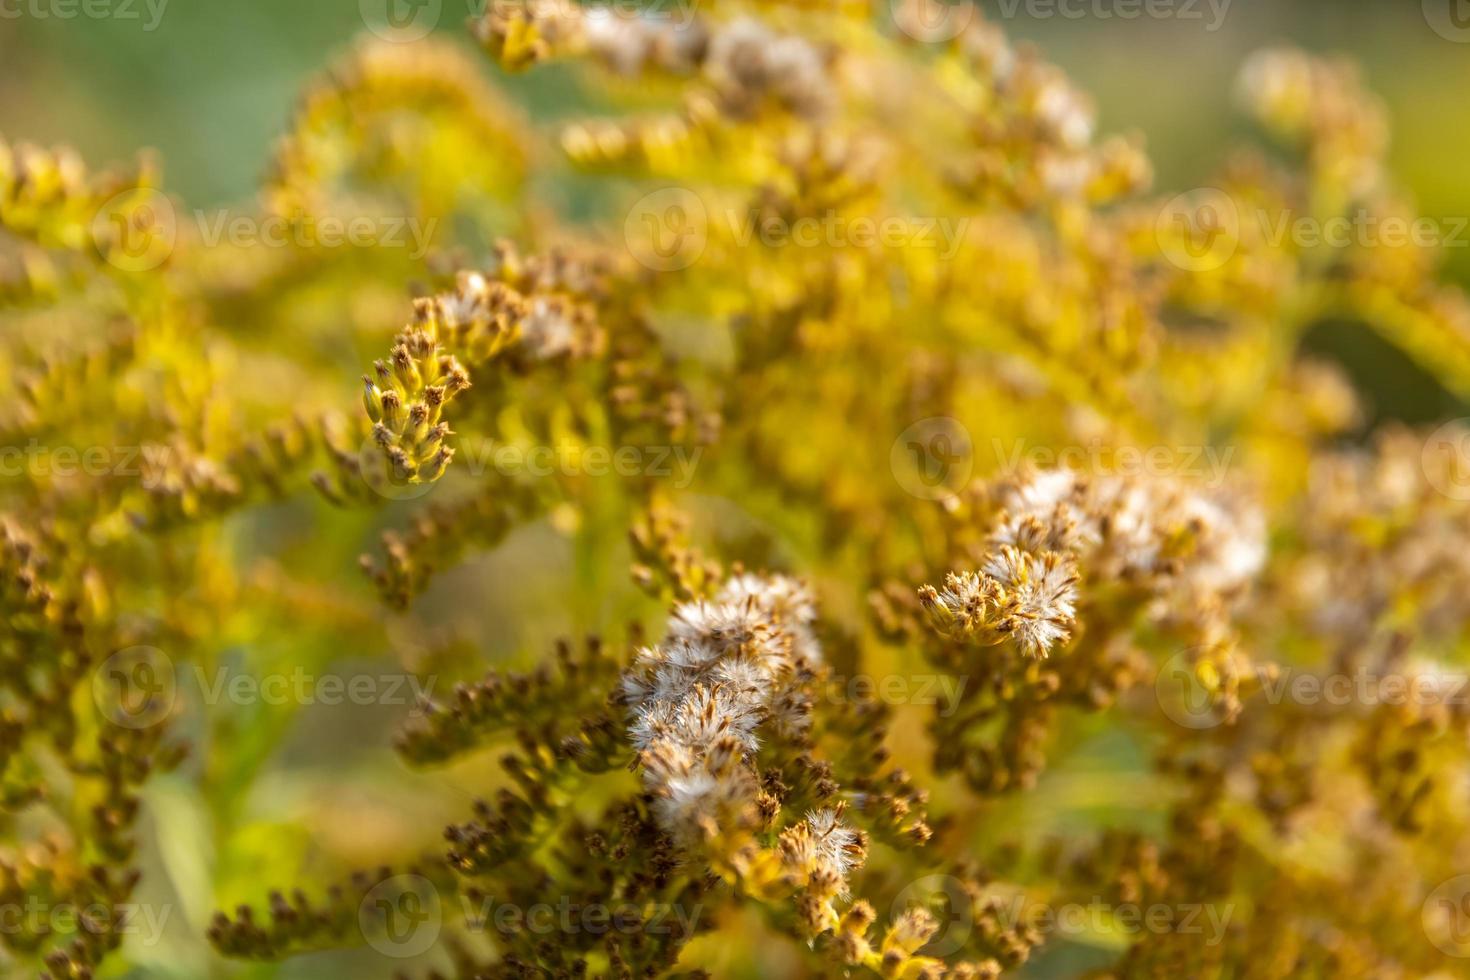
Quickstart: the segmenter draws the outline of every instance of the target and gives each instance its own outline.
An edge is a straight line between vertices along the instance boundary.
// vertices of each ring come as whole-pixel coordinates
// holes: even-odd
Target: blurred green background
[[[361,9],[374,0],[259,0],[241,4],[202,0],[87,0],[120,11],[126,6],[137,18],[63,19],[50,11],[83,0],[0,0],[0,132],[13,139],[73,143],[94,163],[129,158],[139,146],[155,147],[165,159],[170,187],[198,208],[236,202],[251,193],[302,84],[365,26]],[[1098,100],[1103,131],[1138,130],[1145,132],[1162,188],[1192,186],[1244,132],[1231,103],[1232,80],[1246,53],[1259,46],[1286,41],[1317,51],[1346,53],[1361,64],[1369,85],[1388,102],[1394,125],[1393,168],[1431,217],[1470,214],[1470,181],[1463,180],[1463,162],[1470,147],[1470,101],[1465,98],[1470,42],[1449,41],[1432,30],[1423,7],[1465,0],[1293,2],[1282,0],[1170,0],[1177,13],[1168,18],[1034,15],[1053,8],[1040,0],[986,0],[981,8],[1013,37],[1034,40]],[[462,35],[464,14],[484,0],[443,0],[438,30]],[[1111,5],[1104,0],[1060,0],[1073,13]],[[1470,274],[1470,255],[1451,256],[1459,274]]]
[[[47,144],[70,142],[95,166],[130,159],[141,146],[155,148],[162,157],[167,187],[193,209],[247,205],[303,85],[384,10],[387,0],[261,0],[246,4],[199,0],[0,0],[0,135]],[[1462,177],[1470,146],[1470,101],[1463,96],[1470,73],[1470,27],[1460,31],[1450,13],[1468,0],[1297,0],[1132,0],[1139,8],[1168,14],[1124,19],[1130,0],[983,0],[982,10],[1013,37],[1033,40],[1098,101],[1101,132],[1140,131],[1145,137],[1161,191],[1196,187],[1250,132],[1233,103],[1233,80],[1246,55],[1258,47],[1284,42],[1352,57],[1389,108],[1393,130],[1390,166],[1424,215],[1446,221],[1470,215],[1470,182]],[[1342,362],[1366,396],[1370,422],[1392,417],[1420,423],[1465,412],[1416,367],[1362,329],[1333,325],[1308,337],[1308,347]],[[562,71],[500,79],[538,119],[575,110],[576,90]],[[420,0],[437,12],[438,32],[464,36],[466,15],[483,9],[487,0]],[[1444,250],[1447,277],[1470,285],[1469,233]],[[112,15],[86,17],[88,6]]]

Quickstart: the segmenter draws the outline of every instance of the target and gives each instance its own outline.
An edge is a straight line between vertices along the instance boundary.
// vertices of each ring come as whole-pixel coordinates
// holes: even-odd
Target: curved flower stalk
[[[375,361],[373,375],[364,375],[364,407],[373,425],[373,438],[386,457],[392,480],[403,483],[432,483],[442,476],[455,453],[445,440],[452,434],[444,415],[444,406],[471,386],[472,373],[502,360],[504,371],[522,373],[542,364],[597,357],[606,351],[606,341],[587,294],[597,288],[595,264],[563,263],[557,258],[524,266],[512,250],[502,249],[498,267],[490,276],[466,272],[459,274],[454,290],[416,301],[413,322],[398,338],[387,361]]]
[[[451,430],[442,419],[443,405],[471,386],[468,373],[452,355],[440,353],[438,319],[432,301],[416,308],[417,323],[402,334],[392,351],[388,362],[375,361],[374,376],[364,376],[364,407],[373,425],[373,441],[382,449],[391,468],[391,476],[401,482],[432,482],[442,475],[453,456],[453,449],[444,443]],[[498,350],[508,329],[499,323],[492,339],[481,342],[483,347]],[[450,321],[451,330],[458,326],[457,321]]]
[[[365,39],[303,93],[290,127],[278,144],[262,195],[269,213],[297,219],[339,214],[347,207],[365,205],[351,197],[368,189],[375,194],[390,195],[388,207],[409,207],[413,215],[438,221],[462,208],[486,218],[484,207],[471,191],[488,200],[512,202],[526,172],[524,124],[515,108],[483,80],[474,61],[455,45],[431,40],[412,45]]]

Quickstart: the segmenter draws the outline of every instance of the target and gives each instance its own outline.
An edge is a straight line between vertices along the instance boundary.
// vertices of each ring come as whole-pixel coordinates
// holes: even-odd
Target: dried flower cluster
[[[1240,99],[1283,152],[1242,151],[1194,195],[1155,194],[1139,140],[1098,135],[1091,105],[1058,68],[977,15],[956,27],[935,1],[705,4],[678,19],[555,0],[504,0],[470,24],[483,56],[446,41],[360,43],[308,90],[277,149],[256,219],[394,218],[436,228],[421,254],[389,243],[250,245],[198,235],[150,162],[94,174],[71,152],[0,141],[0,861],[0,944],[6,976],[360,977],[797,976],[1416,977],[1464,972],[1470,765],[1470,467],[1465,430],[1373,422],[1349,376],[1302,343],[1316,325],[1355,320],[1452,397],[1470,397],[1470,301],[1437,281],[1437,255],[1416,243],[1306,241],[1264,234],[1258,213],[1307,220],[1410,215],[1386,169],[1387,116],[1348,66],[1284,48],[1255,56],[1243,70]],[[579,95],[579,118],[523,118],[505,94],[546,72]],[[344,706],[319,682],[339,672],[369,683],[381,667],[396,681]],[[249,684],[304,672],[318,684],[269,701]],[[178,908],[166,929],[148,933],[149,912]]]

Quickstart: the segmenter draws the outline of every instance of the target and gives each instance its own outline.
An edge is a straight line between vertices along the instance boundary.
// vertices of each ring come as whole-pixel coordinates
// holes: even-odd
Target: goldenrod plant
[[[94,171],[73,152],[0,139],[0,610],[0,938],[7,977],[725,977],[1381,977],[1470,976],[1469,428],[1373,423],[1350,376],[1302,342],[1321,323],[1360,322],[1454,396],[1470,396],[1470,302],[1440,281],[1434,243],[1386,233],[1415,219],[1387,169],[1388,119],[1349,64],[1278,47],[1243,65],[1237,101],[1262,134],[1189,192],[1157,191],[1140,137],[1098,135],[1091,101],[1055,66],[970,8],[923,0],[700,4],[676,11],[549,0],[498,0],[473,16],[468,41],[366,37],[306,89],[250,212],[202,222],[168,191],[158,159]],[[549,73],[579,93],[573,117],[517,106],[522,73]],[[1369,222],[1383,235],[1295,233]]]

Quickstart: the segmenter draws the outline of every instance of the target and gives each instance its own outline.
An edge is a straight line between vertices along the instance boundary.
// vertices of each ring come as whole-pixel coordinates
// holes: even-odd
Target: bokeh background
[[[1463,173],[1470,152],[1470,2],[1451,0],[1139,0],[1136,20],[1116,15],[1129,6],[1104,0],[981,0],[981,10],[1014,37],[1033,40],[1097,99],[1101,132],[1143,132],[1161,190],[1197,187],[1245,134],[1246,124],[1234,109],[1231,85],[1244,58],[1255,48],[1281,42],[1351,57],[1389,108],[1394,130],[1390,166],[1425,216],[1448,221],[1470,215],[1470,182]],[[140,146],[155,148],[162,157],[167,185],[191,209],[247,206],[301,86],[366,27],[390,0],[263,0],[242,4],[188,0],[87,0],[115,15],[88,18],[82,0],[0,0],[0,132],[12,139],[73,144],[95,165],[131,159]],[[1457,413],[1452,399],[1408,362],[1358,329],[1334,325],[1308,338],[1308,345],[1343,363],[1368,396],[1371,422],[1387,417],[1421,422]],[[540,122],[575,111],[582,99],[568,73],[555,69],[500,80]],[[464,20],[487,0],[424,0],[438,5],[437,32],[465,37]],[[1470,284],[1470,232],[1444,251],[1450,278]]]
[[[145,146],[159,153],[167,186],[188,208],[250,208],[250,200],[302,86],[365,29],[363,0],[126,0],[135,17],[87,17],[79,0],[0,0],[0,131],[7,139],[72,144],[95,166],[130,159]],[[1162,192],[1201,184],[1247,131],[1231,100],[1236,72],[1251,50],[1280,41],[1352,58],[1389,109],[1394,135],[1389,165],[1422,214],[1448,222],[1470,215],[1470,98],[1470,4],[1463,0],[1318,0],[1175,0],[1173,17],[1064,16],[1055,4],[986,0],[981,9],[1014,37],[1032,39],[1098,101],[1100,130],[1143,132]],[[474,773],[458,773],[415,795],[403,795],[403,775],[386,749],[395,715],[386,709],[351,712],[307,711],[277,720],[267,711],[253,721],[268,759],[241,759],[264,806],[242,808],[260,817],[234,829],[227,854],[210,847],[211,817],[182,781],[156,780],[147,805],[156,826],[149,861],[162,869],[171,907],[211,907],[220,892],[255,899],[274,869],[336,834],[369,853],[400,830],[377,819],[386,797],[407,822],[433,828],[449,799],[464,810]],[[458,581],[513,581],[512,589],[466,595],[449,582],[440,596],[445,612],[474,625],[487,650],[542,650],[553,637],[576,627],[559,601],[573,572],[563,539],[540,526],[526,529]],[[1350,324],[1329,324],[1315,332],[1307,343],[1345,366],[1370,404],[1370,422],[1393,417],[1417,422],[1469,413],[1411,363]],[[313,539],[331,534],[306,511],[290,509],[251,526],[251,548],[302,564],[297,573],[355,554],[358,542],[315,548]],[[587,97],[556,67],[521,77],[500,77],[486,59],[483,71],[512,92],[535,126],[576,112]],[[196,978],[220,969],[197,938],[200,925],[180,915],[134,976]],[[379,964],[346,956],[230,971],[241,978],[385,977]],[[1068,809],[1096,814],[1136,792],[1124,779],[1113,779],[1107,800],[1068,799],[1066,771],[1042,787]],[[1445,253],[1448,280],[1470,287],[1470,232]],[[469,0],[442,0],[439,33],[463,36]],[[335,670],[344,675],[381,664],[380,650],[342,651]],[[1466,37],[1453,41],[1431,25],[1458,3]],[[1084,952],[1063,950],[1043,971],[1060,976],[1088,963]],[[1127,746],[1096,744],[1097,769],[1116,770]],[[760,949],[758,922],[730,923]],[[1065,9],[1094,11],[1097,0],[1070,0]],[[767,960],[754,975],[779,975],[781,963]],[[1085,757],[1073,761],[1073,773],[1090,765]]]

